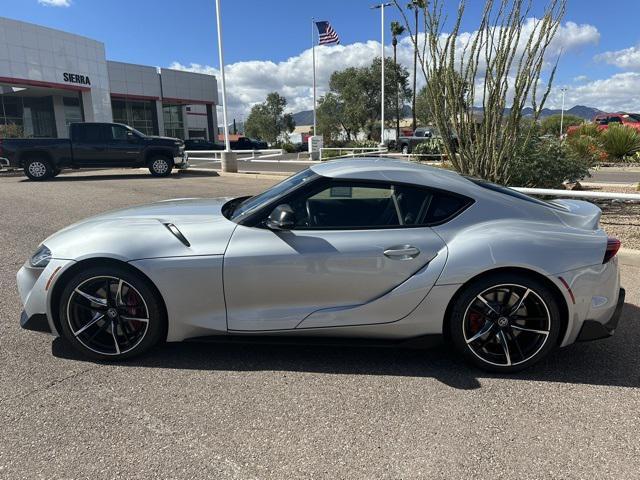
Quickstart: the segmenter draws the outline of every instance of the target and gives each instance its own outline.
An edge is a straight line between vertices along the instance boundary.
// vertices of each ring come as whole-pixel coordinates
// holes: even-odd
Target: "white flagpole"
[[[312,17],[311,28],[312,51],[313,71],[313,135],[316,136],[316,71],[315,48],[315,33],[314,35],[315,22]]]
[[[227,108],[226,89],[223,52],[221,23],[220,6],[220,0],[216,0],[217,33],[218,39],[218,46],[220,69],[221,78],[222,96],[223,118],[224,126],[225,148],[225,152],[230,152],[229,132],[227,116]]]
[[[385,145],[384,139],[385,121],[385,67],[384,44],[384,37],[385,27],[384,14],[385,6],[384,2],[381,6],[381,140],[380,145],[383,146]]]

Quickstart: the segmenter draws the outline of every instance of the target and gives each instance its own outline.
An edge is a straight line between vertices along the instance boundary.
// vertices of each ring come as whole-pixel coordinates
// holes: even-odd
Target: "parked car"
[[[394,145],[395,148],[405,154],[412,153],[413,149],[419,144],[429,140],[438,136],[437,131],[432,127],[426,127],[422,128],[417,128],[414,132],[412,136],[400,136],[396,141]]]
[[[45,180],[56,176],[64,169],[127,167],[138,168],[147,167],[152,175],[161,177],[169,175],[174,167],[188,168],[188,160],[183,141],[179,139],[166,137],[148,136],[126,125],[115,123],[72,123],[70,127],[70,139],[35,138],[31,139],[0,139],[0,156],[6,159],[7,166],[24,169],[25,175],[32,180]]]
[[[184,141],[186,151],[217,151],[224,150],[225,148],[224,144],[214,142],[203,139],[189,139]]]
[[[605,113],[597,115],[593,120],[593,124],[597,125],[598,130],[606,130],[610,124],[616,124],[630,127],[640,131],[640,114],[628,113]],[[567,130],[567,135],[570,135],[579,131],[580,126],[570,126]]]
[[[141,353],[166,340],[172,342],[214,335],[221,339],[293,337],[361,338],[394,344],[443,337],[451,340],[461,355],[484,369],[510,373],[532,365],[559,346],[610,336],[615,330],[624,300],[616,256],[620,243],[598,227],[601,210],[592,203],[574,200],[541,201],[503,187],[441,169],[400,161],[363,158],[345,161],[324,162],[296,174],[257,196],[231,199],[181,199],[105,213],[62,230],[46,239],[16,275],[23,306],[22,327],[61,335],[83,355],[96,359],[122,360]]]
[[[253,139],[246,137],[241,137],[236,141],[231,141],[230,146],[232,150],[259,150],[268,148],[268,144],[264,141]]]

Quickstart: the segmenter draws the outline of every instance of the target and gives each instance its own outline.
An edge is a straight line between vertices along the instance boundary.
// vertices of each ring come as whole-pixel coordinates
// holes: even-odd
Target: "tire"
[[[556,347],[561,327],[561,317],[556,298],[547,286],[533,278],[522,274],[496,274],[482,278],[467,285],[454,301],[448,323],[448,335],[457,350],[469,361],[480,368],[491,372],[506,373],[521,371],[535,364],[546,356]]]
[[[154,156],[148,161],[149,169],[152,175],[158,177],[166,177],[170,175],[174,166],[173,160],[165,156]]]
[[[405,155],[409,154],[409,149],[407,145],[403,145],[402,148],[402,154],[406,154]]]
[[[42,181],[53,177],[54,171],[50,164],[48,160],[41,158],[34,158],[27,161],[24,165],[24,172],[27,177],[31,180],[38,181]]]
[[[161,298],[149,281],[140,275],[118,266],[100,266],[86,269],[73,276],[65,285],[60,298],[59,309],[59,316],[62,335],[75,349],[88,358],[96,360],[118,361],[140,355],[166,339],[167,322],[166,315]]]

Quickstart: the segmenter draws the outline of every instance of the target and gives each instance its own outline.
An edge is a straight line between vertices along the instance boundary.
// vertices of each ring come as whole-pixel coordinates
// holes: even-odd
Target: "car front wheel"
[[[161,156],[157,156],[152,158],[149,163],[149,167],[150,173],[154,176],[161,177],[165,177],[170,175],[174,165],[173,160],[166,157]]]
[[[499,274],[483,278],[468,285],[455,302],[449,322],[449,334],[457,350],[461,352],[466,359],[485,370],[502,373],[520,371],[536,363],[546,356],[556,346],[560,330],[560,312],[554,295],[547,286],[525,275],[511,274]]]
[[[59,306],[59,316],[62,333],[75,349],[87,357],[99,360],[121,360],[143,353],[162,341],[166,334],[166,316],[160,299],[154,288],[140,275],[123,268],[106,266],[86,269],[77,274],[66,283]]]

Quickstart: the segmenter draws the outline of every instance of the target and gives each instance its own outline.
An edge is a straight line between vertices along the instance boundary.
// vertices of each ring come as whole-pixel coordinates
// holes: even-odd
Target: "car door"
[[[224,280],[229,330],[244,331],[284,330],[305,327],[304,321],[315,314],[336,311],[354,311],[373,302],[379,302],[390,296],[414,277],[419,277],[418,288],[412,286],[410,300],[388,304],[384,316],[334,315],[322,318],[311,326],[338,326],[395,321],[415,307],[426,295],[441,273],[446,257],[446,246],[438,235],[422,221],[431,207],[433,195],[429,191],[383,183],[351,182],[328,180],[319,186],[286,200],[296,214],[296,227],[286,231],[273,231],[261,225],[252,226],[238,225],[224,255]]]
[[[86,123],[84,124],[79,124],[73,129],[72,144],[73,156],[74,164],[81,167],[92,167],[101,166],[105,162],[106,148],[106,139],[107,129],[106,125],[97,123]]]
[[[106,144],[106,149],[104,157],[104,161],[110,166],[117,167],[122,167],[135,166],[140,157],[140,153],[143,148],[142,139],[129,129],[121,125],[107,125],[105,130]]]

